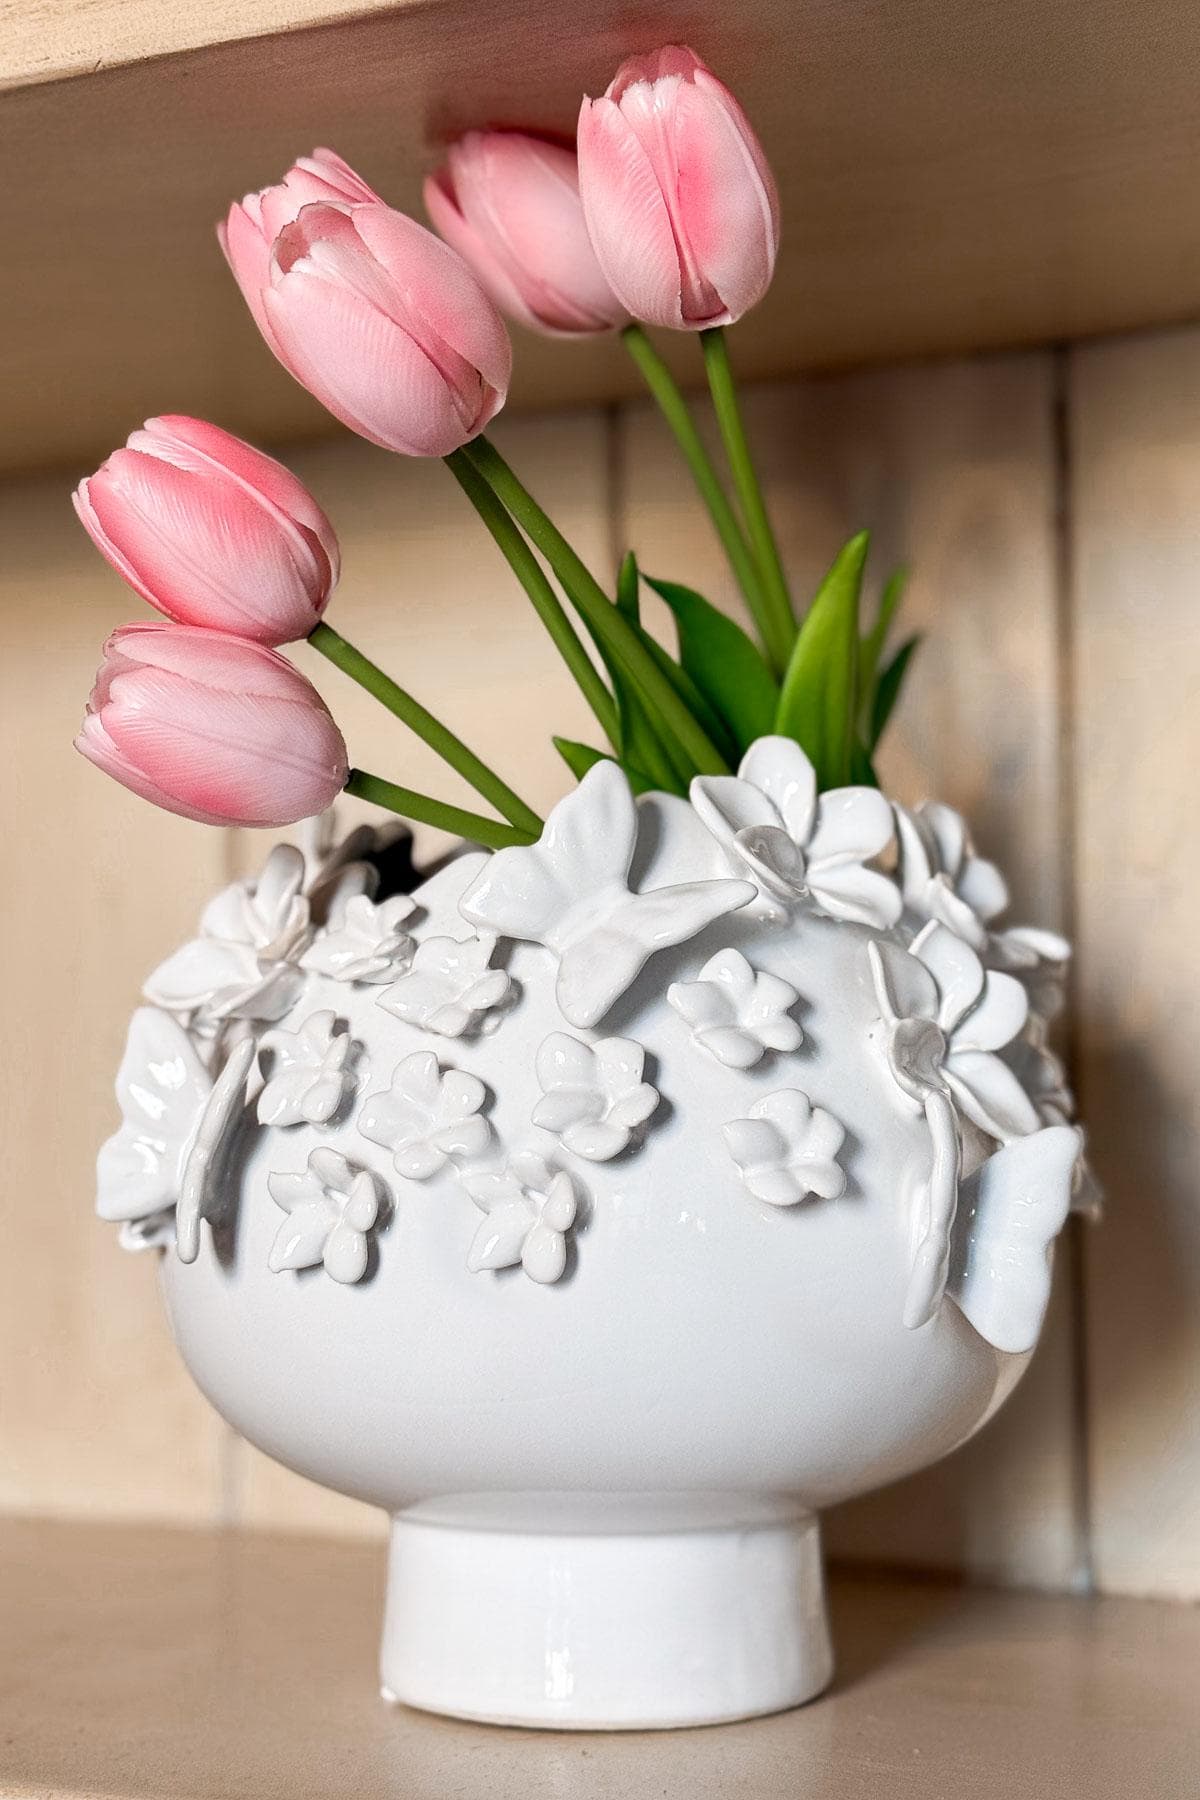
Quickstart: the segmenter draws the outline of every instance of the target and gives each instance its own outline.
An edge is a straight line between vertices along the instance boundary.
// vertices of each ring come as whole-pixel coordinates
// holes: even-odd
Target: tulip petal
[[[633,318],[676,330],[684,327],[680,262],[671,219],[652,161],[619,107],[607,98],[584,101],[577,124],[580,188],[588,232],[606,280]]]
[[[677,163],[678,219],[685,221],[688,240],[697,266],[723,303],[720,323],[733,323],[761,299],[772,279],[779,238],[779,205],[773,177],[753,131],[732,94],[703,67],[690,83],[681,83],[672,124]]]

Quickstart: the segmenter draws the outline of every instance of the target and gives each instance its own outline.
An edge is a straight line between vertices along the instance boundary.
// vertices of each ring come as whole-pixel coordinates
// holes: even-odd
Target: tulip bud
[[[325,810],[345,785],[349,767],[342,736],[316,690],[284,657],[256,642],[203,628],[147,622],[122,627],[110,636],[75,748],[133,792],[171,812],[206,823],[267,827],[289,824]]]
[[[185,416],[152,418],[79,487],[73,497],[77,514],[102,554],[137,592],[176,623],[205,626],[275,645],[308,636],[322,615],[338,572],[338,544],[331,525],[303,484],[282,465],[216,426]]]
[[[602,98],[583,101],[578,128],[579,177],[585,219],[601,268],[615,294],[636,319],[665,327],[696,330],[733,323],[761,299],[772,277],[779,240],[778,194],[765,155],[738,102],[690,49],[670,45],[650,56],[627,59]]]
[[[552,335],[585,335],[610,330],[627,322],[628,316],[604,279],[588,236],[579,195],[577,163],[573,150],[518,131],[473,131],[452,146],[442,169],[424,184],[425,206],[437,230],[471,267],[490,296],[505,313],[528,328]]]
[[[292,169],[282,184],[233,206],[219,235],[228,260],[267,342],[289,372],[350,429],[389,450],[417,456],[445,456],[477,435],[504,404],[511,367],[511,345],[496,309],[459,256],[416,222],[389,208],[333,153],[321,150]]]

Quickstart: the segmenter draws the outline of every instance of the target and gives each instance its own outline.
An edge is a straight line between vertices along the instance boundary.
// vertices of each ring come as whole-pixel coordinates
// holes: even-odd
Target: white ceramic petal
[[[760,789],[770,800],[789,835],[802,847],[809,840],[817,803],[817,788],[814,766],[794,739],[778,736],[764,736],[749,747],[739,767],[739,777]]]
[[[962,1112],[983,1130],[1001,1142],[1036,1131],[1040,1122],[1035,1108],[1012,1070],[996,1055],[978,1051],[962,1051],[949,1054],[943,1066],[945,1078]]]
[[[893,839],[893,817],[890,805],[879,790],[863,786],[826,790],[818,800],[813,828],[806,845],[810,866],[828,862],[865,862],[881,854]]]
[[[952,1035],[951,1046],[956,1053],[969,1050],[992,1051],[999,1050],[1013,1041],[1025,1025],[1029,1009],[1026,990],[1014,977],[993,970],[986,975],[982,995],[975,1007],[959,1024]]]
[[[949,1032],[980,998],[984,984],[984,968],[973,950],[944,925],[934,922],[921,931],[912,946],[912,953],[934,976],[939,995],[938,1021]]]
[[[997,1349],[1017,1355],[1031,1350],[1037,1340],[1050,1294],[1051,1245],[1066,1219],[1071,1200],[1072,1178],[1081,1148],[1080,1134],[1068,1126],[1046,1128],[1000,1148],[965,1182],[955,1228],[949,1292],[976,1330]]]
[[[780,826],[781,820],[777,807],[756,785],[733,776],[697,776],[691,783],[689,797],[697,815],[718,842],[730,849],[738,833],[747,828],[763,825]]]
[[[822,865],[810,864],[808,874],[809,886],[814,899],[823,911],[833,917],[879,928],[889,927],[899,920],[903,903],[900,891],[893,880],[882,872],[864,867],[857,863],[846,863],[834,866],[827,863]]]
[[[566,1243],[563,1234],[539,1220],[530,1228],[523,1245],[521,1259],[525,1271],[530,1278],[541,1284],[549,1285],[558,1281],[565,1270],[566,1256]]]

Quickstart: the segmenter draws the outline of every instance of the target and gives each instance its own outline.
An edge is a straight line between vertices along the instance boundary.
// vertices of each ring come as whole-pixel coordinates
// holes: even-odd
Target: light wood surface
[[[1068,873],[1059,830],[1058,679],[1052,363],[1045,353],[841,378],[776,384],[753,391],[746,416],[789,572],[799,596],[811,595],[844,539],[867,524],[874,530],[869,582],[872,602],[886,574],[900,562],[914,567],[896,635],[927,631],[882,769],[891,790],[909,802],[937,794],[970,815],[982,846],[1013,878],[1014,916],[1061,924]],[[1078,1503],[1081,1473],[1073,1407],[1072,1310],[1069,1269],[1060,1265],[1055,1304],[1033,1368],[1014,1400],[988,1431],[948,1462],[830,1516],[828,1540],[842,1554],[946,1568],[968,1567],[983,1576],[1048,1586],[1071,1585],[1083,1561]],[[647,570],[687,579],[736,612],[728,571],[703,514],[679,475],[657,415],[639,407],[624,414],[621,535],[637,550]]]
[[[1079,352],[1072,385],[1076,728],[1074,750],[1079,850],[1078,915],[1081,1084],[1098,1170],[1112,1192],[1109,1217],[1087,1243],[1088,1370],[1092,1524],[1098,1577],[1104,1586],[1200,1599],[1200,999],[1196,988],[1200,844],[1196,824],[1200,731],[1200,333],[1189,332]]]
[[[835,1579],[831,1595],[838,1671],[831,1693],[800,1710],[732,1727],[650,1734],[556,1734],[468,1725],[385,1705],[377,1698],[375,1662],[384,1566],[378,1548],[258,1537],[19,1525],[0,1526],[0,1585],[7,1601],[0,1630],[0,1792],[15,1800],[433,1800],[694,1800],[927,1800],[940,1795],[989,1800],[1039,1794],[1077,1800],[1193,1800],[1200,1745],[1194,1678],[1200,1657],[1200,1612],[1136,1601],[1035,1598],[892,1580]]]
[[[862,7],[835,0],[692,0],[631,9],[620,0],[561,6],[546,0],[415,0],[390,8],[325,0],[256,0],[191,6],[154,0],[10,0],[6,22],[13,87],[0,104],[1,227],[6,253],[0,264],[0,468],[99,458],[150,412],[190,411],[262,440],[316,433],[328,422],[261,347],[218,254],[211,227],[233,197],[271,181],[316,142],[332,142],[396,205],[419,211],[420,178],[446,136],[489,119],[571,130],[582,92],[602,89],[623,53],[682,35],[743,95],[778,173],[787,221],[777,280],[740,352],[757,375],[1065,337],[1200,316],[1200,233],[1187,199],[1200,153],[1194,74],[1200,58],[1200,10],[1183,0],[1143,0],[1133,25],[1125,0],[905,1]],[[630,393],[636,382],[615,343],[569,344],[521,339],[513,403],[530,407]],[[695,344],[674,342],[670,351],[695,380]],[[93,53],[97,72],[51,82],[40,75],[84,65]]]

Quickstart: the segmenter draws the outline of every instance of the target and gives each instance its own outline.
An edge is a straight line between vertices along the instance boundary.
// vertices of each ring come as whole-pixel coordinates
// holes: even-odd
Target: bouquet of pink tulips
[[[875,783],[871,760],[915,645],[882,656],[900,585],[890,581],[869,630],[859,624],[866,537],[851,539],[801,618],[792,601],[740,416],[725,334],[767,291],[780,241],[777,190],[760,144],[736,99],[689,49],[673,46],[623,65],[602,98],[583,100],[575,149],[514,130],[469,132],[426,185],[426,207],[442,239],[391,208],[331,150],[299,159],[280,183],[231,206],[219,239],[257,326],[282,365],[350,429],[393,453],[443,459],[536,609],[595,716],[600,745],[554,740],[577,778],[604,756],[619,762],[635,790],[686,793],[695,776],[728,773],[757,736],[792,736],[811,758],[821,788]],[[152,418],[77,489],[75,506],[106,559],[170,622],[127,625],[111,635],[77,746],[87,757],[147,800],[202,822],[276,827],[322,811],[342,789],[492,847],[533,841],[543,822],[518,794],[428,710],[335,631],[323,617],[340,568],[335,531],[306,488],[279,463],[203,420]],[[617,330],[663,412],[719,536],[754,635],[686,586],[651,580],[678,624],[673,657],[642,627],[637,563],[627,556],[614,595],[606,591],[483,433],[506,399],[513,354],[501,312],[534,330],[567,338]],[[342,734],[313,686],[278,651],[302,637],[368,689],[474,787],[491,812],[475,813],[350,766]],[[645,326],[697,333],[727,466],[715,463]]]

